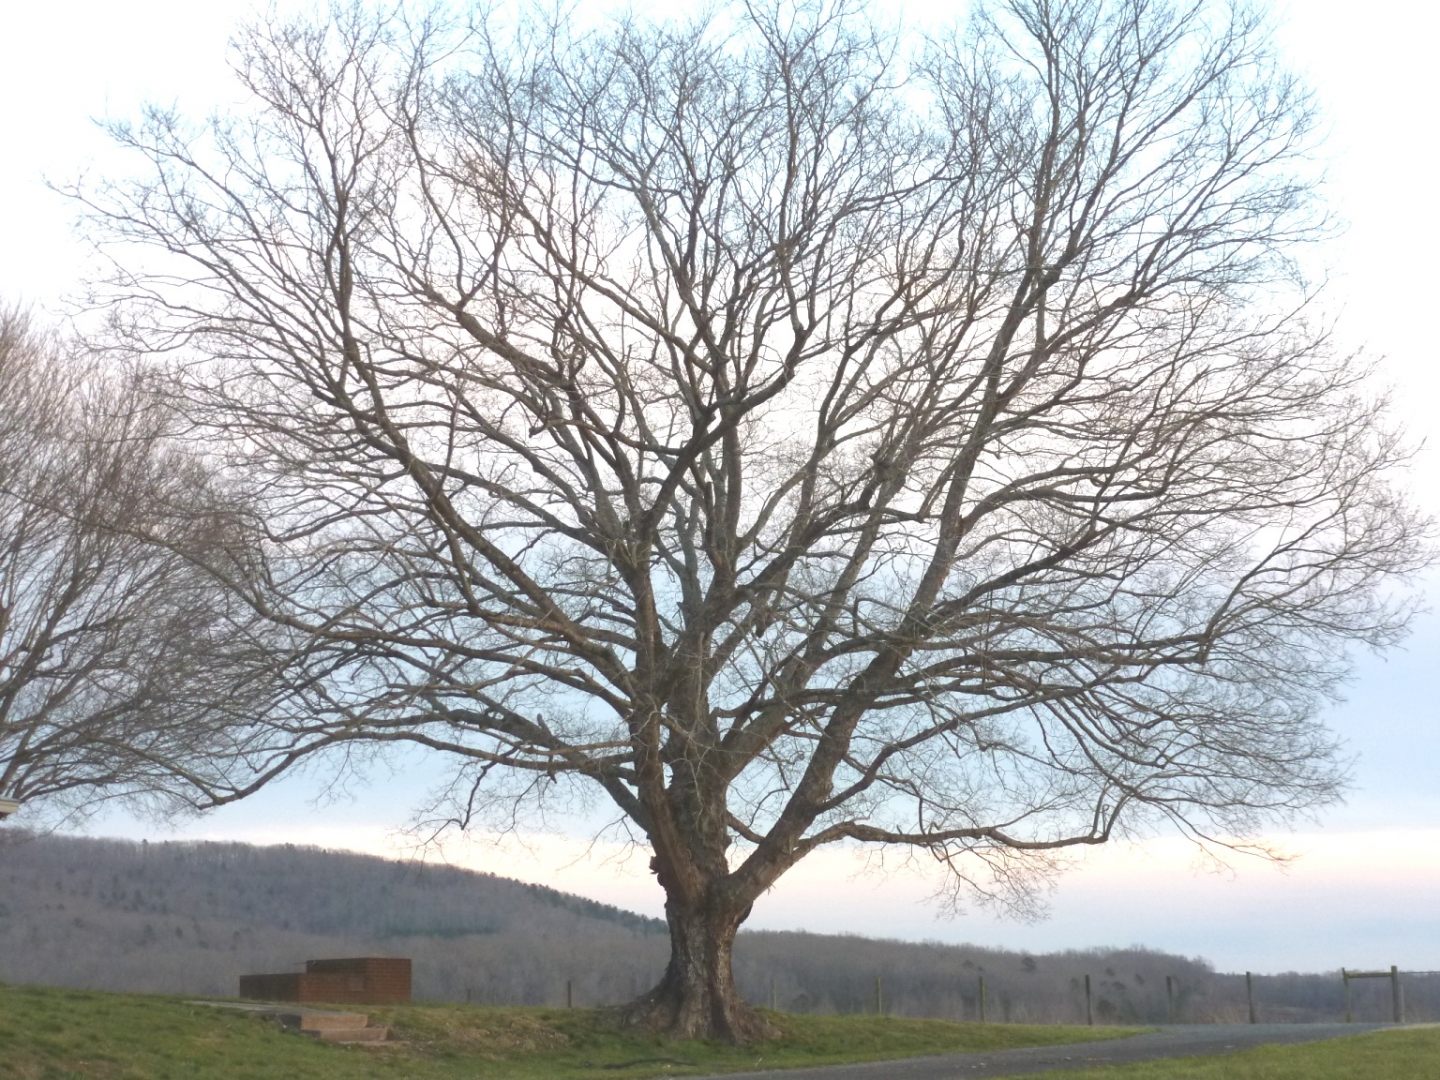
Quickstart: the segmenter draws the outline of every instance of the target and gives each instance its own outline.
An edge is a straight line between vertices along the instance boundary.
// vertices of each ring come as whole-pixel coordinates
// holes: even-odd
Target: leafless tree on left
[[[117,798],[169,809],[186,805],[199,787],[223,786],[222,763],[244,757],[246,723],[267,708],[274,630],[265,638],[196,564],[196,555],[242,563],[234,514],[199,454],[181,451],[168,436],[163,404],[141,378],[38,325],[37,320],[18,308],[0,308],[0,795],[22,801],[21,823],[56,819]]]

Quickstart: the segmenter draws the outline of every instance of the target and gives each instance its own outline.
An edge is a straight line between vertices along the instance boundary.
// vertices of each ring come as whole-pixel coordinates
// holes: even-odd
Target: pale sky
[[[1140,944],[1208,958],[1223,970],[1324,970],[1342,967],[1440,969],[1440,701],[1435,691],[1440,615],[1426,614],[1404,649],[1381,659],[1362,656],[1347,701],[1328,717],[1359,757],[1351,799],[1282,840],[1299,858],[1286,870],[1246,861],[1219,875],[1196,866],[1187,845],[1171,837],[1094,854],[1059,882],[1050,919],[1035,926],[997,919],[983,910],[945,921],[924,900],[934,888],[923,870],[867,871],[841,852],[803,864],[757,904],[750,925],[1001,945],[1032,950]],[[1437,160],[1440,132],[1431,89],[1437,6],[1417,0],[1293,0],[1280,8],[1289,60],[1316,88],[1329,119],[1330,203],[1349,229],[1323,256],[1333,273],[1328,293],[1343,342],[1384,358],[1384,379],[1394,388],[1395,416],[1422,446],[1410,481],[1419,506],[1440,517],[1440,373],[1431,341],[1433,252],[1440,251]],[[227,36],[252,5],[242,0],[8,0],[0,52],[0,301],[22,300],[57,311],[85,274],[85,251],[71,230],[72,209],[44,185],[117,168],[91,118],[134,116],[142,100],[173,104],[198,117],[235,95],[224,60]],[[403,778],[379,777],[352,797],[315,805],[318,777],[298,777],[243,804],[167,831],[121,816],[100,818],[89,829],[99,835],[187,837],[306,843],[386,853],[408,851],[402,827],[424,780],[409,771]],[[618,861],[613,845],[590,847],[577,835],[533,837],[527,844],[452,843],[444,855],[458,863],[560,887],[651,914],[661,913],[661,894],[640,860]],[[946,17],[955,5],[912,2],[906,7],[913,23]],[[1439,576],[1428,590],[1431,606],[1440,608]]]

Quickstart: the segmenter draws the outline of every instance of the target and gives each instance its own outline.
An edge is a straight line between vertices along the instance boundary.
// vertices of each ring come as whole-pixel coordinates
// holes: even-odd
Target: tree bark
[[[732,967],[733,946],[738,928],[749,913],[749,906],[737,909],[735,905],[711,899],[695,906],[686,906],[673,895],[667,897],[666,912],[670,930],[672,953],[666,972],[656,987],[621,1010],[624,1022],[674,1039],[713,1039],[744,1044],[778,1036],[778,1030],[756,1009],[742,999],[735,984]]]

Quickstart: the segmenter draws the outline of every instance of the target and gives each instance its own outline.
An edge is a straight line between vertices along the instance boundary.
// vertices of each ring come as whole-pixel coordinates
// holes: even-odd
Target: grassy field
[[[1128,1066],[1049,1072],[1013,1080],[1437,1080],[1440,1076],[1440,1027],[1386,1031],[1297,1046],[1270,1046],[1223,1056],[1178,1059]]]
[[[623,1034],[607,1026],[604,1015],[586,1010],[422,1005],[364,1009],[375,1021],[390,1024],[399,1042],[375,1047],[328,1045],[282,1030],[263,1018],[172,998],[0,985],[0,1077],[4,1080],[437,1080],[519,1080],[678,1076],[762,1067],[796,1066],[1079,1041],[1127,1035],[1127,1029],[980,1024],[868,1017],[773,1016],[786,1038],[741,1049],[720,1044],[670,1043]]]

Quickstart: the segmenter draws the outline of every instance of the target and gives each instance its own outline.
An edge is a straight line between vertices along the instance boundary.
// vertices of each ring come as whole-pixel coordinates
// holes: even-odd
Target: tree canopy
[[[944,862],[957,884],[1019,903],[1055,854],[1163,820],[1198,838],[1239,838],[1334,798],[1342,771],[1318,715],[1347,669],[1347,648],[1395,641],[1409,610],[1387,583],[1422,560],[1422,526],[1388,485],[1404,453],[1365,390],[1363,367],[1330,347],[1295,259],[1327,230],[1313,175],[1313,103],[1275,57],[1264,19],[1245,3],[1148,0],[1002,0],[978,5],[965,29],[916,39],[843,2],[725,6],[693,19],[621,18],[584,29],[530,8],[517,19],[344,7],[317,21],[254,26],[236,44],[247,108],[198,126],[162,109],[114,134],[148,163],[144,176],[84,195],[117,263],[112,298],[135,345],[174,353],[186,419],[248,490],[264,561],[215,574],[304,648],[288,670],[294,706],[268,726],[222,799],[252,790],[312,752],[354,743],[419,745],[455,762],[447,814],[462,825],[578,788],[608,798],[652,851],[672,930],[671,969],[630,1015],[676,1034],[752,1038],[766,1026],[734,993],[729,948],[753,901],[811,851],[836,843],[907,845]]]
[[[220,566],[241,545],[216,479],[201,459],[168,437],[167,420],[135,372],[119,370],[81,344],[46,330],[30,314],[0,308],[0,795],[20,801],[32,823],[86,810],[107,799],[128,799],[173,808],[206,797],[267,707],[275,634],[239,597],[220,585],[204,565]]]

